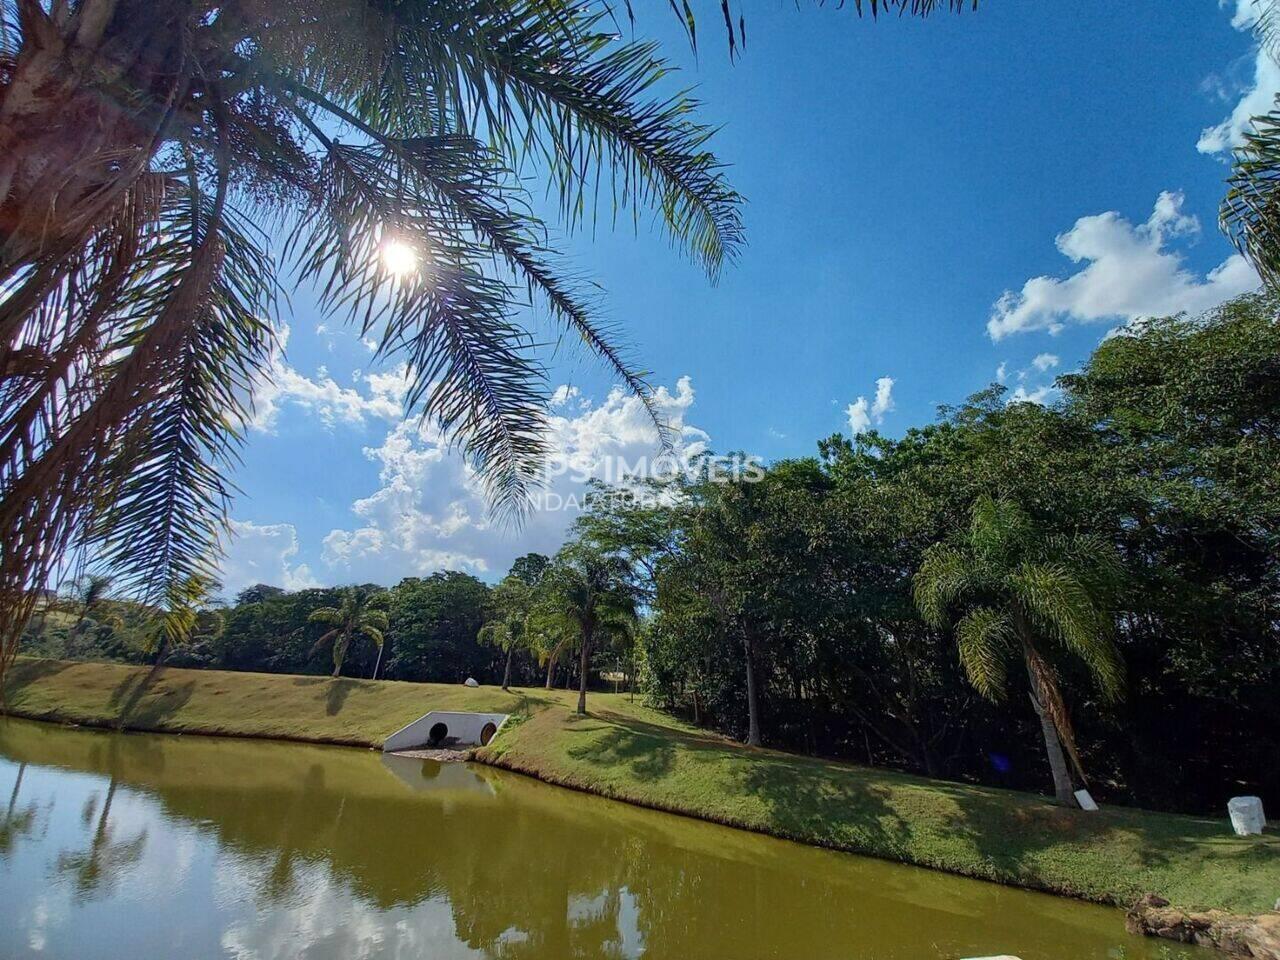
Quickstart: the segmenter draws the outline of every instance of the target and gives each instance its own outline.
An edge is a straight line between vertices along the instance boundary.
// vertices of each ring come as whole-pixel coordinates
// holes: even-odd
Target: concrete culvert
[[[442,722],[437,722],[430,728],[428,736],[428,742],[429,746],[434,747],[440,746],[448,737],[448,726]]]
[[[495,734],[497,729],[496,725],[492,722],[488,722],[483,727],[480,734],[480,745],[487,745]]]

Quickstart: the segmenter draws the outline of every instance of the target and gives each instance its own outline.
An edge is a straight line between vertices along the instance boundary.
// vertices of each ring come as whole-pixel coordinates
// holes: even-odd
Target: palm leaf
[[[1280,285],[1280,108],[1254,119],[1252,129],[1245,134],[1244,142],[1235,152],[1234,167],[1228,182],[1228,191],[1220,209],[1220,221],[1223,229],[1237,248],[1250,262],[1269,287]]]
[[[1003,698],[1007,684],[1007,660],[1016,647],[1016,636],[1007,614],[992,608],[978,607],[969,611],[957,622],[955,630],[960,660],[971,683],[980,694],[990,700],[997,701]]]

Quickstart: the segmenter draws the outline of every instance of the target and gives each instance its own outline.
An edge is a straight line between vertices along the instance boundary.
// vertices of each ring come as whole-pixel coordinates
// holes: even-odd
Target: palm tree
[[[1280,288],[1280,90],[1270,112],[1252,119],[1252,130],[1245,133],[1244,142],[1235,152],[1235,163],[1228,185],[1229,189],[1220,209],[1220,219],[1223,229],[1241,252],[1253,265],[1269,288]],[[1253,6],[1256,17],[1255,32],[1264,50],[1280,64],[1280,0],[1255,0]]]
[[[652,43],[624,39],[609,0],[323,0],[0,0],[0,542],[0,670],[6,668],[42,588],[72,553],[96,555],[135,599],[183,618],[184,582],[215,575],[230,486],[225,475],[243,435],[254,385],[268,376],[277,344],[268,319],[278,301],[278,262],[319,289],[323,303],[377,342],[379,358],[405,363],[408,414],[432,418],[474,463],[498,512],[519,512],[544,450],[545,386],[532,335],[514,313],[529,296],[648,405],[650,389],[598,320],[589,287],[567,279],[530,204],[522,173],[541,172],[566,230],[604,210],[655,210],[672,238],[714,277],[743,241],[739,196],[728,184],[689,94],[657,92],[670,67]],[[977,0],[870,0],[868,9],[926,13],[972,6]],[[681,14],[694,40],[691,6]]]
[[[111,576],[103,574],[87,574],[78,580],[74,587],[72,600],[78,612],[70,633],[73,637],[79,634],[86,621],[93,617],[109,599],[113,580]]]
[[[634,623],[637,617],[635,594],[630,586],[631,571],[621,558],[593,550],[581,544],[570,544],[561,551],[540,582],[538,608],[534,615],[536,620],[544,620],[554,635],[557,626],[573,639],[579,651],[579,693],[577,713],[585,716],[590,658],[596,643]]]
[[[384,643],[384,633],[388,628],[388,618],[384,610],[388,602],[386,591],[376,591],[363,587],[348,587],[341,592],[340,606],[317,608],[311,612],[308,619],[312,622],[330,625],[332,628],[321,636],[313,649],[318,650],[331,644],[334,667],[332,677],[340,677],[342,665],[352,641],[358,634],[367,637],[381,650]]]
[[[1073,803],[1073,782],[1063,751],[1064,744],[1077,774],[1085,783],[1065,702],[1052,661],[1060,653],[1070,653],[1086,667],[1107,700],[1120,696],[1124,668],[1112,638],[1112,621],[1107,601],[1120,577],[1119,563],[1110,545],[1094,536],[1058,537],[1042,533],[1020,507],[1006,500],[982,497],[973,505],[970,526],[955,542],[936,544],[927,551],[914,581],[915,601],[926,622],[943,628],[953,611],[964,611],[954,628],[960,660],[972,685],[984,696],[996,702],[1007,693],[1009,661],[1020,659],[1029,679],[1031,700],[1039,721],[1058,802]]]
[[[527,623],[533,599],[533,588],[517,575],[509,574],[495,587],[491,598],[493,618],[484,624],[478,634],[479,642],[498,647],[506,653],[505,664],[501,689],[505,691],[509,689],[513,656],[516,650],[526,645],[528,636]]]

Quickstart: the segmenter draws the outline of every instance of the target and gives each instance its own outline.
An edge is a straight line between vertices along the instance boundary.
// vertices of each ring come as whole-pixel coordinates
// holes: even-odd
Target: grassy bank
[[[551,782],[634,803],[815,844],[1103,902],[1127,904],[1145,892],[1157,892],[1182,908],[1218,908],[1253,914],[1270,908],[1280,893],[1280,838],[1234,838],[1225,822],[1108,807],[1097,815],[1058,809],[1031,795],[944,782],[742,747],[615,695],[592,695],[592,716],[576,718],[569,693],[534,690],[505,694],[497,689],[170,669],[157,672],[114,665],[19,660],[6,690],[14,714],[41,719],[148,730],[268,737],[377,746],[387,734],[432,708],[513,712],[517,718],[478,759]]]
[[[552,702],[545,691],[536,691],[537,699],[493,688],[320,677],[166,668],[158,671],[118,664],[18,659],[4,691],[10,713],[28,718],[132,730],[270,738],[379,748],[386,736],[432,709],[504,712],[521,715]]]

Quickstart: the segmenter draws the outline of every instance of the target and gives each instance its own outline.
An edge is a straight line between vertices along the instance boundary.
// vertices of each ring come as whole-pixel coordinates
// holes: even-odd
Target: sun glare
[[[418,257],[416,251],[409,245],[399,241],[389,241],[382,247],[382,259],[384,267],[388,272],[397,277],[405,277],[417,270],[418,264]]]

